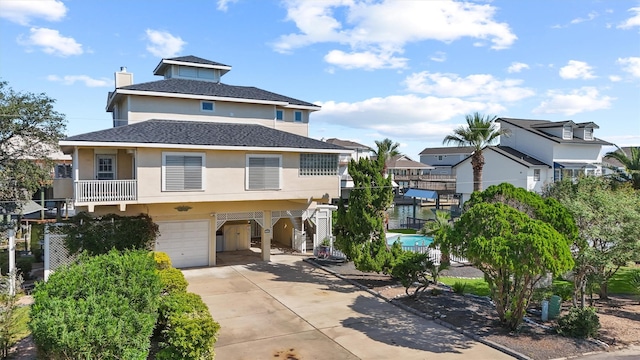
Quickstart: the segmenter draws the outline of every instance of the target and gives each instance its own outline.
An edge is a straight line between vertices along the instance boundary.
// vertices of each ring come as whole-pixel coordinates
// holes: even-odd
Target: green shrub
[[[540,287],[542,288],[537,288],[533,290],[531,301],[532,304],[536,304],[539,305],[541,304],[543,300],[548,300],[553,294],[554,296],[554,290],[553,292],[552,287]]]
[[[213,320],[207,307],[199,295],[183,292],[177,292],[164,296],[161,303],[158,324],[161,341],[159,351],[156,356],[157,360],[191,359],[196,360],[213,359],[213,348],[220,325]]]
[[[173,268],[167,268],[157,271],[163,288],[163,293],[185,292],[188,284],[183,274],[179,269]]]
[[[405,293],[410,296],[418,296],[421,291],[424,291],[429,284],[427,276],[429,269],[433,264],[428,258],[428,254],[424,253],[418,253],[406,251],[396,258],[391,273],[393,277],[398,279],[405,288]],[[417,287],[413,294],[409,294],[409,288],[417,284]]]
[[[453,284],[452,288],[453,292],[460,295],[464,294],[464,293],[466,289],[466,283],[458,281],[457,281]]]
[[[596,337],[600,328],[600,324],[599,319],[596,313],[596,309],[588,307],[583,309],[576,307],[569,309],[569,313],[559,318],[558,321],[557,332],[565,336],[570,337],[581,338]]]
[[[172,266],[171,260],[169,256],[165,252],[155,251],[154,251],[150,254],[152,254],[156,263],[157,269],[160,270],[171,268]]]
[[[567,301],[572,299],[573,297],[574,291],[574,287],[572,283],[571,283],[565,282],[567,283],[554,283],[552,286],[552,293],[561,297],[563,301]]]
[[[37,283],[34,293],[34,303],[31,310],[30,328],[39,352],[39,358],[56,359],[146,359],[149,351],[150,341],[158,315],[161,287],[153,259],[149,256],[147,251],[130,251],[122,253],[113,250],[107,254],[93,257],[83,256],[78,263],[56,270],[46,283]]]
[[[43,250],[42,246],[39,242],[44,240],[44,224],[32,224],[31,233],[31,243],[30,245],[31,251],[34,256],[34,262],[43,262]]]

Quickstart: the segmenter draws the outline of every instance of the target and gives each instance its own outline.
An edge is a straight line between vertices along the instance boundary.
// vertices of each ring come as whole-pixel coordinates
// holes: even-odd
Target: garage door
[[[156,241],[156,250],[164,252],[168,254],[174,267],[179,268],[201,266],[209,266],[209,221],[182,221],[180,222],[158,222],[160,235]]]

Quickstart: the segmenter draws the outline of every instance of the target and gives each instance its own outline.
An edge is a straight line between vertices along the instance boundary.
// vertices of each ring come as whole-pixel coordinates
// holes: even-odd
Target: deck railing
[[[137,201],[137,180],[80,180],[75,182],[75,200],[77,203],[96,202],[108,202],[131,201]]]

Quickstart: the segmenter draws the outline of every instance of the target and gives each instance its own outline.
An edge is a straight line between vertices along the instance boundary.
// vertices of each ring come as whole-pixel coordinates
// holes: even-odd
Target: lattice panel
[[[62,266],[70,264],[76,260],[76,256],[70,256],[64,245],[64,235],[59,234],[55,234],[49,233],[48,237],[49,245],[49,269],[47,270],[53,271]]]
[[[220,229],[220,228],[226,221],[243,220],[255,220],[258,224],[264,228],[264,213],[261,211],[257,211],[253,212],[241,212],[225,213],[221,213],[217,214],[217,222],[216,226],[217,226],[216,230]]]

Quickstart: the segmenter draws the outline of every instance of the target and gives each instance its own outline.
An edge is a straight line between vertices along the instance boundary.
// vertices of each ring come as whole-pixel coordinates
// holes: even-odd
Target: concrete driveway
[[[301,256],[285,255],[273,255],[269,263],[261,262],[182,271],[189,282],[188,290],[200,295],[209,308],[214,319],[222,325],[215,348],[217,360],[234,359],[287,359],[455,359],[470,358],[477,359],[509,359],[509,356],[427,320],[408,313],[348,283],[303,262]]]

